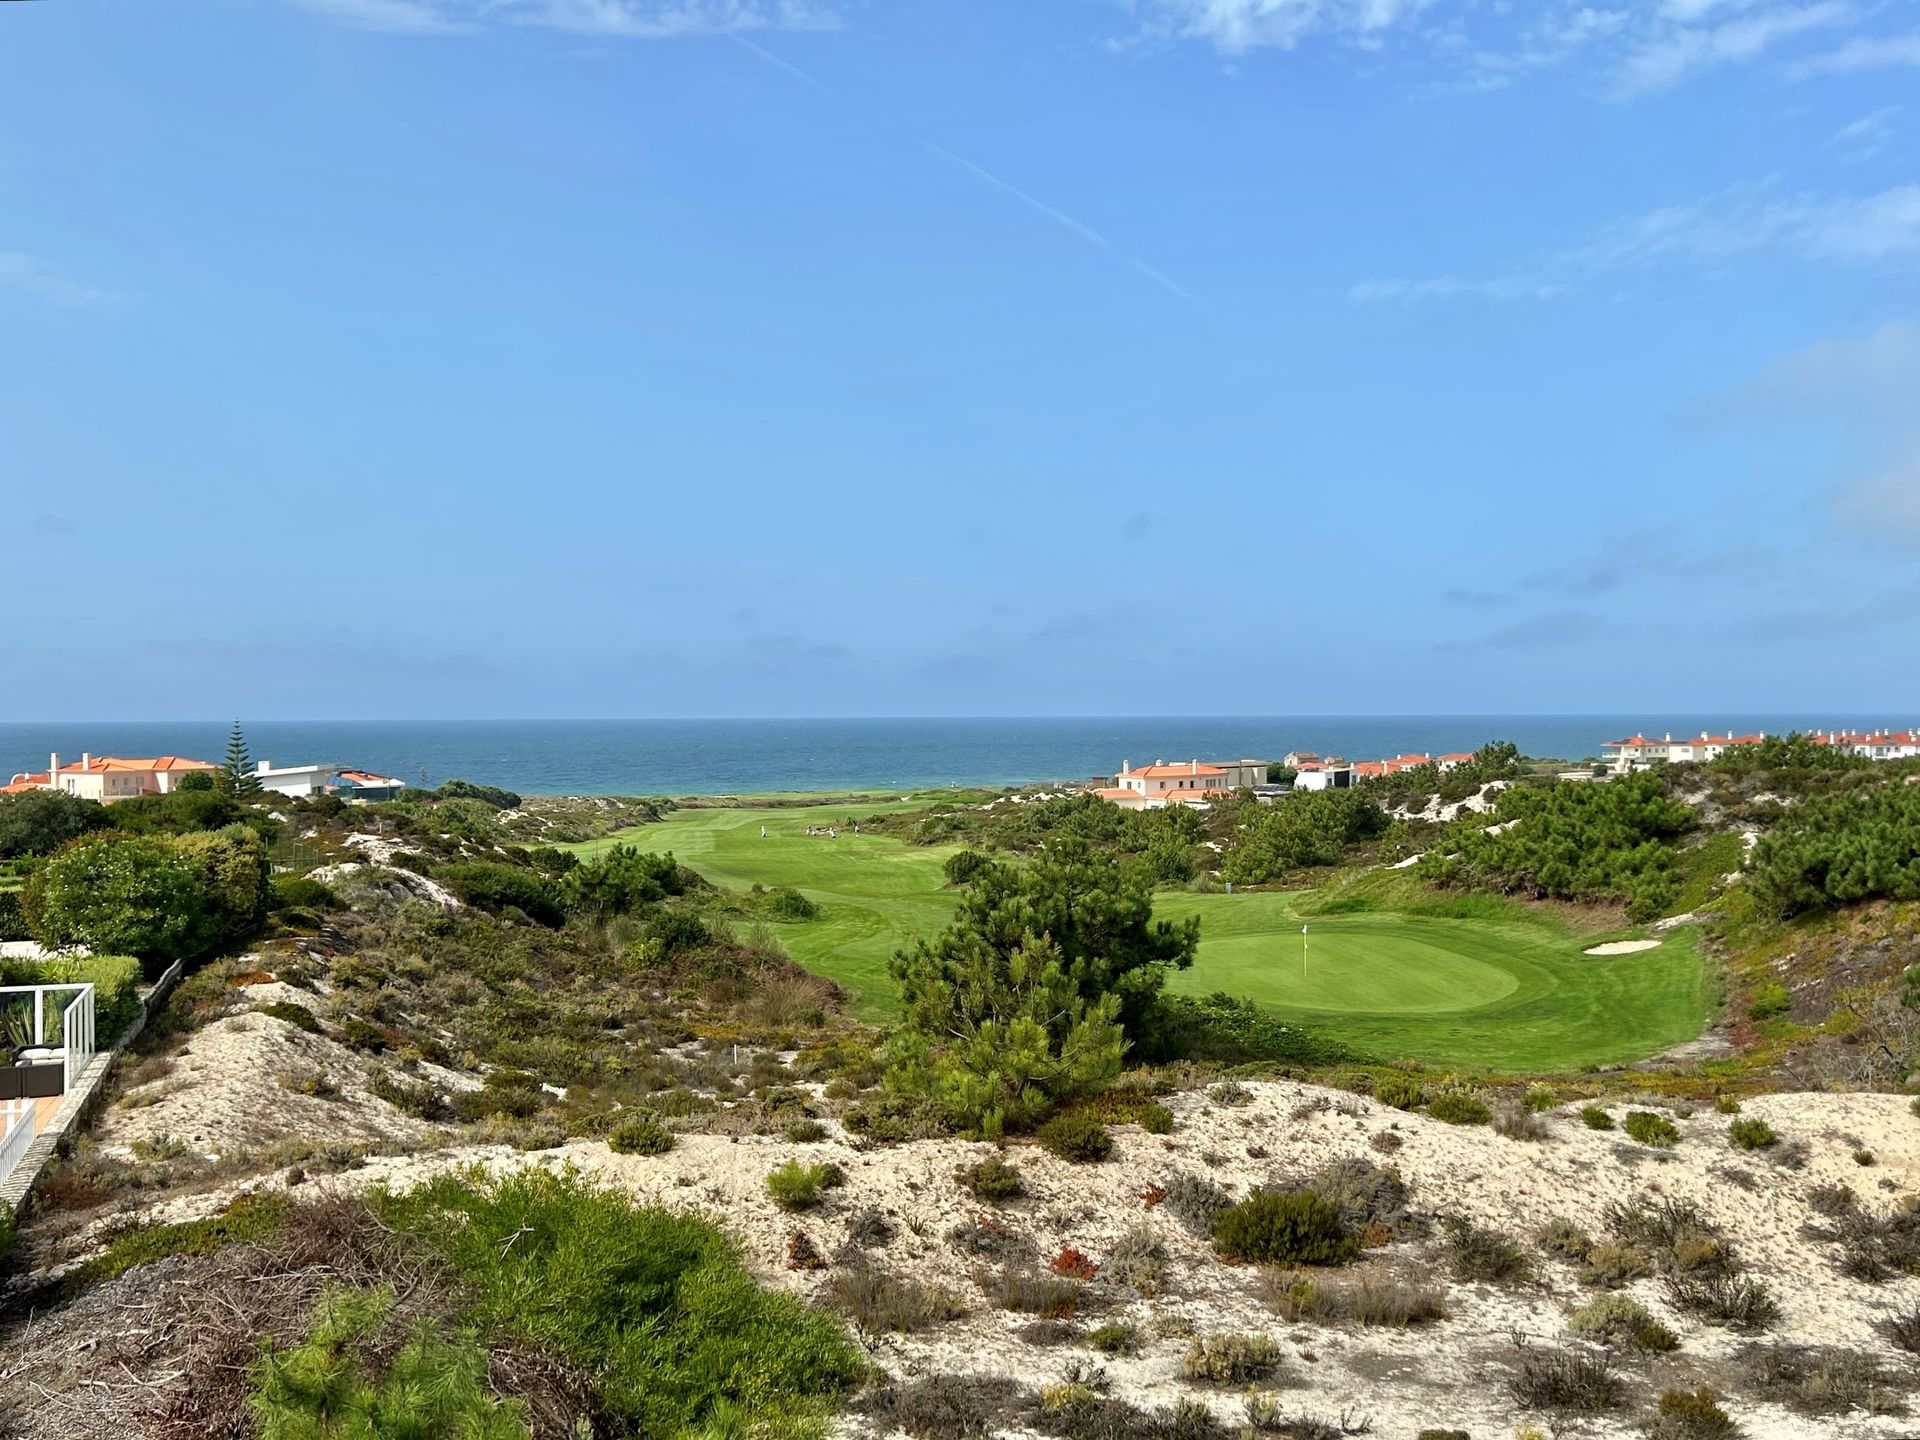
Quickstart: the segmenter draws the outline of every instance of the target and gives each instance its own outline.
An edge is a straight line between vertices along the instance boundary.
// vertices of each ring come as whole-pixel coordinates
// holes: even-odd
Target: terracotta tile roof
[[[1138,767],[1122,772],[1128,775],[1153,778],[1180,776],[1221,776],[1227,772],[1222,768],[1205,764],[1191,763],[1172,764],[1159,763]]]

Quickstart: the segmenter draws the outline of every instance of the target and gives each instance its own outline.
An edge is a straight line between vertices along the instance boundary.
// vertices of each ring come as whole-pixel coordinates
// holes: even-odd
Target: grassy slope
[[[954,903],[940,867],[956,847],[913,847],[879,835],[852,835],[850,823],[874,814],[921,808],[925,802],[845,803],[819,807],[697,809],[676,811],[661,822],[568,848],[585,857],[620,842],[655,851],[669,851],[710,880],[733,888],[795,886],[825,908],[816,921],[773,925],[782,943],[798,962],[859,992],[863,1017],[885,1021],[899,1009],[885,965],[893,952],[912,937],[934,933],[948,923]],[[807,837],[809,826],[839,826],[839,838]]]
[[[1312,916],[1313,898],[1299,893],[1163,894],[1157,904],[1162,915],[1200,915],[1204,942],[1194,968],[1175,978],[1174,989],[1194,993],[1222,990],[1245,996],[1380,1056],[1477,1069],[1563,1071],[1639,1058],[1698,1035],[1708,1013],[1709,987],[1689,930],[1672,933],[1657,950],[1616,957],[1583,956],[1595,939],[1520,907],[1487,900],[1472,919],[1410,914],[1397,890],[1381,889],[1367,910]],[[883,1021],[897,1010],[884,966],[894,949],[945,924],[953,905],[940,869],[951,847],[912,847],[884,837],[852,835],[846,821],[908,804],[681,811],[654,825],[571,848],[585,855],[620,841],[672,852],[710,879],[733,887],[794,885],[825,907],[820,920],[775,927],[796,960],[859,991],[865,1016]],[[805,836],[808,825],[841,824],[835,840]],[[1300,924],[1311,924],[1303,976]]]

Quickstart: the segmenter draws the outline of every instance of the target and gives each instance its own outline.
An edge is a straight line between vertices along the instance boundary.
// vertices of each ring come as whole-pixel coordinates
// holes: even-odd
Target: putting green
[[[1303,918],[1301,893],[1245,892],[1237,895],[1164,893],[1156,901],[1157,914],[1201,917],[1203,939],[1194,967],[1171,978],[1170,989],[1193,995],[1225,990],[1382,1058],[1497,1071],[1556,1072],[1636,1060],[1697,1036],[1709,1013],[1710,984],[1689,930],[1670,931],[1653,950],[1601,958],[1580,953],[1595,940],[1516,906],[1500,918],[1453,919],[1382,910]],[[941,869],[953,847],[916,847],[851,829],[867,815],[916,808],[925,801],[676,811],[661,822],[569,848],[585,855],[619,842],[674,854],[709,879],[731,887],[794,885],[822,907],[819,919],[773,926],[794,959],[854,990],[864,1017],[883,1022],[899,1012],[886,964],[896,949],[947,924],[955,902]],[[831,824],[837,837],[805,833]]]

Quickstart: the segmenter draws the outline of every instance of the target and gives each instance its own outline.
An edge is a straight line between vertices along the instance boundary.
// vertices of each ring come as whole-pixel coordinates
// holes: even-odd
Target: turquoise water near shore
[[[1134,717],[1114,718],[472,721],[258,721],[245,724],[251,755],[281,765],[332,762],[434,784],[455,776],[531,794],[716,795],[800,790],[896,789],[1082,779],[1113,772],[1123,759],[1276,758],[1293,749],[1365,759],[1402,753],[1470,750],[1490,739],[1513,740],[1525,754],[1570,759],[1596,755],[1604,741],[1640,730],[1653,734],[1853,727],[1912,724],[1911,715],[1673,715],[1464,716]],[[0,778],[46,766],[49,754],[183,755],[218,761],[232,722],[0,722]]]

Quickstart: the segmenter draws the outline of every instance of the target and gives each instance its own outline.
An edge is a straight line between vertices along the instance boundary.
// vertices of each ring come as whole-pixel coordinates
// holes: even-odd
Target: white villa
[[[1640,734],[1605,743],[1602,748],[1602,759],[1621,774],[1656,763],[1677,763],[1711,761],[1733,747],[1757,744],[1768,738],[1764,731],[1743,735],[1728,734],[1715,735],[1703,731],[1699,737],[1675,738],[1669,733],[1657,739]],[[1809,733],[1807,737],[1812,743],[1840,747],[1877,761],[1920,757],[1920,728],[1903,731],[1854,732],[1835,730]]]
[[[108,803],[144,795],[171,793],[184,775],[197,772],[210,773],[219,768],[211,763],[175,756],[128,758],[83,754],[80,763],[62,765],[58,752],[51,755],[48,772],[16,773],[0,793],[12,794],[39,789],[57,790],[82,798]]]
[[[1124,760],[1114,786],[1096,790],[1094,794],[1127,808],[1163,808],[1170,804],[1205,805],[1231,790],[1228,768],[1193,760],[1188,762],[1169,764],[1163,760],[1136,769]]]

